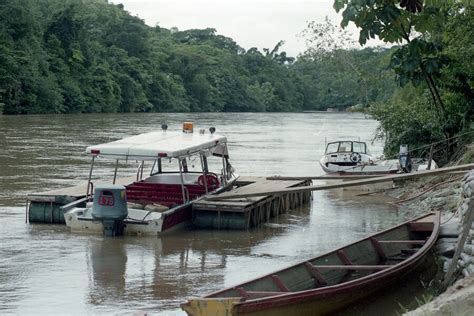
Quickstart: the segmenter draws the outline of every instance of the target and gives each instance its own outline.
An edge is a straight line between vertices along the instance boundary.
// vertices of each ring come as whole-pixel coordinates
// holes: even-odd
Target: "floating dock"
[[[27,202],[26,209],[27,213],[26,217],[29,222],[35,223],[65,224],[64,215],[61,207],[70,203],[77,202],[77,206],[84,207],[86,203],[87,182],[83,184],[61,189],[29,194],[27,196]],[[116,184],[128,184],[136,180],[136,177],[129,177],[117,179]],[[96,184],[105,183],[111,183],[106,181],[101,181]]]
[[[286,194],[232,199],[232,196],[238,194],[246,194],[261,191],[278,191],[283,189],[309,186],[313,183],[310,179],[298,180],[275,180],[264,177],[240,177],[237,182],[237,188],[220,194],[212,195],[212,200],[205,198],[193,202],[193,223],[195,227],[203,228],[226,229],[247,229],[251,227],[260,225],[271,218],[309,202],[311,198],[311,192],[293,192]],[[225,196],[226,200],[219,201],[219,198]]]
[[[293,192],[288,194],[263,196],[247,198],[240,198],[222,201],[216,200],[211,201],[205,198],[192,202],[193,223],[196,227],[203,228],[228,229],[246,229],[259,225],[273,217],[288,211],[309,202],[311,198],[311,192]],[[42,223],[65,224],[64,215],[61,207],[70,203],[76,203],[80,207],[85,207],[87,184],[67,188],[31,194],[27,195],[27,220],[32,223]],[[221,195],[228,197],[234,194],[246,194],[265,190],[272,191],[311,185],[311,180],[270,180],[264,177],[241,177],[237,180],[235,189],[211,196],[218,199]],[[133,177],[118,179],[116,183],[125,185],[137,180]]]

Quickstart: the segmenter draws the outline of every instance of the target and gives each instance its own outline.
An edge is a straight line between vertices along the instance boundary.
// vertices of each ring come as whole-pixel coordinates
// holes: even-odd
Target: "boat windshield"
[[[366,150],[366,144],[362,142],[353,142],[353,152],[364,153],[364,155],[367,151]]]
[[[329,143],[327,146],[326,150],[326,154],[337,153],[352,152],[356,152],[366,154],[367,152],[367,148],[365,143],[363,142],[341,141],[339,142]]]
[[[340,142],[338,153],[339,152],[351,152],[352,150],[352,142],[348,141],[344,141]]]
[[[337,143],[330,143],[327,145],[326,152],[328,154],[333,153],[337,153],[338,151],[339,146],[339,142],[335,142]]]

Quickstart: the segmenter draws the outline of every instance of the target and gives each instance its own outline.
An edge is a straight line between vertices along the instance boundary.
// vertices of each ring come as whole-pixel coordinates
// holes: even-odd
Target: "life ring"
[[[206,179],[207,186],[209,189],[209,187],[213,188],[214,187],[218,187],[220,184],[220,182],[217,175],[214,173],[207,173],[207,175],[203,175],[205,174],[199,176],[197,182],[200,186],[204,186],[205,180]]]
[[[352,152],[350,155],[350,159],[353,163],[357,163],[361,161],[361,157],[360,153],[356,152]]]

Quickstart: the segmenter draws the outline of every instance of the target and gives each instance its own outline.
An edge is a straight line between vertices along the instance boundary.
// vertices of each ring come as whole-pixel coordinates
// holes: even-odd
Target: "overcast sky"
[[[337,15],[332,7],[334,0],[111,0],[112,3],[122,3],[127,11],[143,19],[146,24],[153,26],[157,24],[166,28],[176,27],[180,30],[211,27],[216,29],[219,34],[230,37],[246,50],[252,47],[263,48],[273,48],[280,40],[284,40],[285,44],[281,50],[285,51],[291,56],[295,56],[306,49],[305,40],[298,36],[306,27],[309,21],[315,21],[321,24],[327,15],[336,24],[340,24],[341,16]]]

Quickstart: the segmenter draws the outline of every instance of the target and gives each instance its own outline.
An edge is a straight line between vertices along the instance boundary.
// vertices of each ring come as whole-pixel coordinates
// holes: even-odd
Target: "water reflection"
[[[102,303],[104,299],[116,299],[122,297],[125,291],[125,276],[127,261],[127,257],[125,245],[120,239],[112,238],[96,240],[90,244],[90,256],[88,262],[89,268],[92,272],[90,288],[90,296],[89,301],[91,304],[98,305]]]
[[[172,234],[157,238],[144,237],[139,239],[127,237],[117,238],[96,238],[89,243],[89,254],[87,260],[89,275],[89,304],[101,306],[111,304],[115,301],[131,301],[147,299],[162,305],[161,308],[177,306],[177,298],[182,298],[195,293],[202,293],[225,286],[226,267],[229,259],[234,262],[236,258],[243,256],[259,258],[278,258],[265,243],[297,227],[301,228],[308,223],[307,218],[310,211],[310,205],[306,205],[293,213],[282,215],[263,227],[246,231],[234,231],[184,230],[177,234]]]

